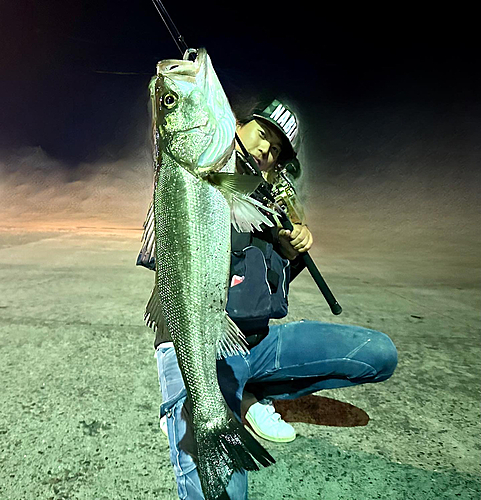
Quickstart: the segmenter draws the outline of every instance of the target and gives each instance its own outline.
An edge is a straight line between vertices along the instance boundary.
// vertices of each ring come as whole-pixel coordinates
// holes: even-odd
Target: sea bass
[[[188,59],[160,61],[157,66],[157,76],[152,79],[150,86],[152,100],[155,180],[152,211],[154,232],[148,246],[155,252],[156,272],[155,285],[146,310],[146,323],[155,328],[164,322],[173,341],[191,407],[194,438],[197,447],[195,457],[205,498],[209,500],[223,496],[232,473],[241,469],[259,470],[254,459],[266,467],[275,460],[241,425],[227,406],[217,382],[216,357],[247,351],[242,334],[225,312],[230,266],[230,230],[232,218],[240,229],[257,227],[262,223],[273,225],[246,196],[256,188],[258,181],[253,177],[224,171],[233,169],[232,155],[234,146],[235,121],[230,106],[205,49],[198,49],[194,62]]]

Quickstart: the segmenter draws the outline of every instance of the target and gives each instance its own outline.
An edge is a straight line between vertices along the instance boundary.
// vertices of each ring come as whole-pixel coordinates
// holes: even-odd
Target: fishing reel
[[[268,192],[268,199],[274,200],[287,215],[292,223],[302,223],[305,219],[305,214],[296,191],[295,180],[300,177],[301,169],[299,160],[295,157],[286,161],[279,163],[275,168],[268,172],[261,172],[264,181],[257,190],[262,197],[266,195],[266,189]],[[248,162],[243,154],[237,151],[236,158],[236,166],[239,171],[254,174],[249,166]]]
[[[301,165],[296,155],[294,158],[284,161],[278,164],[275,170],[279,172],[283,172],[291,177],[296,180],[300,177],[301,173]]]
[[[305,219],[305,214],[296,189],[295,182],[301,175],[301,167],[298,159],[295,157],[277,165],[276,168],[267,174],[267,180],[272,186],[271,193],[275,200],[287,214],[292,223],[303,223]]]

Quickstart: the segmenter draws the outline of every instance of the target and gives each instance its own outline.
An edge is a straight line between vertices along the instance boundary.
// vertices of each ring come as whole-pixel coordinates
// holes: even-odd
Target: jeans
[[[238,355],[219,360],[217,366],[219,384],[227,403],[239,419],[242,396],[245,387],[259,399],[294,399],[322,390],[383,381],[391,376],[397,366],[397,350],[388,336],[380,332],[356,326],[333,324],[305,320],[270,327],[268,335],[246,355]],[[167,415],[167,424],[170,449],[170,456],[177,482],[179,499],[197,500],[204,499],[195,464],[190,455],[179,447],[179,442],[186,433],[188,423],[183,417],[182,409],[186,394],[174,349],[170,347],[164,348],[160,345],[156,352],[162,400],[160,416]],[[232,475],[227,491],[231,500],[247,500],[247,471]]]

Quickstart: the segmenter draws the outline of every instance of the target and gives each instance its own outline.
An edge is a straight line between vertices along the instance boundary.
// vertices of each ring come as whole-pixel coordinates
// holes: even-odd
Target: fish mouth
[[[189,80],[195,79],[196,77],[204,66],[207,53],[204,47],[196,50],[197,55],[194,61],[186,59],[179,60],[173,59],[160,61],[157,65],[157,75],[166,78],[173,78]],[[184,58],[189,56],[188,50],[185,52]]]

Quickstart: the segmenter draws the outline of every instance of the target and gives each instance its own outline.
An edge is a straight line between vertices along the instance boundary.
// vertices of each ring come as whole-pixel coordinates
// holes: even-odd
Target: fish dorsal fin
[[[224,334],[217,344],[217,350],[216,354],[218,359],[239,354],[249,354],[248,344],[244,335],[242,332],[226,312],[225,315],[225,330]]]
[[[155,225],[154,216],[153,201],[152,201],[149,208],[145,221],[143,225],[144,229],[141,242],[143,242],[142,247],[140,251],[139,260],[138,264],[148,265],[155,262]]]
[[[229,203],[231,210],[231,221],[235,228],[239,232],[249,232],[255,229],[261,230],[261,223],[271,227],[275,224],[258,209],[262,209],[276,216],[276,212],[254,199],[249,197],[264,179],[255,176],[232,173],[221,173],[219,172],[206,175],[206,180],[217,187],[223,194]]]

